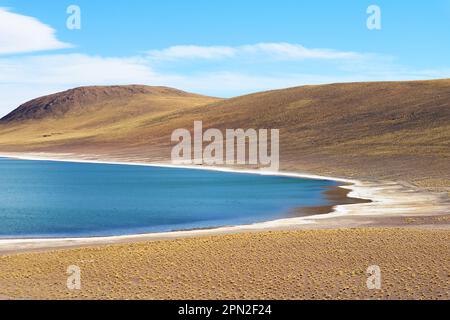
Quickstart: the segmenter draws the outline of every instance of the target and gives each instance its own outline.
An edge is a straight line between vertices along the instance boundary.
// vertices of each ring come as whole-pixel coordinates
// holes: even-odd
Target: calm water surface
[[[0,238],[48,237],[71,237],[118,235],[247,224],[285,217],[295,207],[325,205],[329,203],[322,194],[325,186],[335,186],[336,182],[331,181],[220,172],[186,169],[162,168],[118,165],[19,160],[0,158]]]

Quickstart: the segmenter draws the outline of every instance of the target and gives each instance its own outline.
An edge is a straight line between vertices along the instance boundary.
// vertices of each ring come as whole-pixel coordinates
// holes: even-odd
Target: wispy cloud
[[[0,84],[16,83],[31,84],[55,84],[64,85],[113,83],[142,82],[148,82],[156,79],[155,73],[152,70],[147,61],[139,57],[127,57],[123,58],[111,57],[94,56],[82,54],[48,54],[50,55],[27,56],[7,57],[0,60]]]
[[[357,59],[364,55],[354,52],[339,51],[330,49],[307,48],[299,44],[283,43],[262,43],[238,46],[208,46],[182,45],[174,46],[158,50],[152,50],[148,52],[149,57],[158,60],[172,60],[195,59],[212,60],[248,57],[254,56],[263,57],[270,59],[287,60],[325,59],[330,60]]]
[[[159,50],[152,50],[148,52],[149,57],[159,60],[167,60],[190,59],[216,59],[229,58],[235,56],[237,51],[235,48],[226,46],[207,46],[185,45],[178,45]]]
[[[259,44],[243,46],[239,48],[239,52],[250,54],[264,54],[270,57],[279,59],[292,60],[319,59],[335,60],[344,59],[355,59],[360,58],[364,55],[353,52],[339,51],[330,49],[307,48],[299,44],[281,43],[259,43]]]
[[[59,41],[56,37],[54,29],[33,17],[18,14],[4,8],[0,8],[0,54],[11,54],[29,52],[67,48],[68,48],[72,45]]]

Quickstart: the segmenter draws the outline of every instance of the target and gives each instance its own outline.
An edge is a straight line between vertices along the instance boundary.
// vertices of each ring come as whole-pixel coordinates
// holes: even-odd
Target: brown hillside
[[[0,122],[0,140],[1,150],[18,150],[22,151],[68,149],[76,151],[96,149],[103,150],[106,145],[110,144],[115,149],[119,150],[139,140],[145,140],[147,134],[141,129],[147,122],[157,122],[175,112],[218,101],[220,99],[193,94],[170,88],[162,87],[136,86],[114,86],[112,87],[82,87],[35,99],[24,104],[3,118]]]
[[[44,116],[37,112],[38,116],[26,117],[27,113],[19,109],[5,118],[13,120],[0,124],[0,151],[28,151],[73,152],[88,154],[98,154],[112,158],[154,161],[169,160],[171,147],[170,134],[176,128],[193,128],[193,120],[202,120],[205,127],[230,128],[280,128],[282,169],[300,170],[351,177],[404,180],[423,186],[447,189],[450,185],[450,80],[431,81],[338,84],[300,87],[259,93],[221,101],[217,99],[186,94],[181,96],[177,90],[157,97],[145,94],[120,95],[103,99],[97,97],[89,103],[77,102],[77,112],[65,107],[60,114],[59,104],[53,105],[56,111]],[[21,119],[37,119],[30,122]]]
[[[60,118],[66,115],[67,113],[78,114],[91,111],[99,111],[88,107],[93,106],[99,107],[99,104],[104,104],[111,101],[135,99],[140,96],[165,97],[198,97],[200,96],[167,87],[154,87],[138,85],[131,85],[129,86],[103,86],[81,87],[37,98],[25,103],[1,119],[2,122],[16,122],[30,120],[36,120],[50,118]]]

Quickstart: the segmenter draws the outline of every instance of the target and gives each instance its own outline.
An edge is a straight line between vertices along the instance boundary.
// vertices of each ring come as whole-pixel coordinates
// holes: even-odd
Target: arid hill
[[[90,111],[97,112],[100,104],[106,104],[109,102],[119,102],[122,100],[136,99],[144,97],[173,97],[190,98],[199,96],[179,90],[165,87],[155,87],[136,85],[129,86],[91,87],[81,87],[50,95],[38,98],[25,103],[3,118],[2,121],[11,122],[16,122],[34,119],[33,120],[53,118],[61,118],[67,114],[79,114]],[[115,107],[121,107],[118,103]]]
[[[171,148],[170,135],[174,129],[183,128],[192,129],[194,120],[202,120],[205,127],[228,128],[280,128],[280,148],[282,169],[369,179],[403,180],[417,185],[440,190],[448,190],[450,183],[450,80],[337,84],[299,87],[258,93],[224,100],[185,93],[174,89],[137,86],[127,87],[113,87],[81,88],[31,101],[18,108],[0,122],[0,152],[14,151],[68,152],[96,155],[113,159],[144,161],[160,161],[169,159]]]
[[[23,151],[44,150],[71,150],[78,152],[96,150],[100,152],[109,146],[108,151],[119,151],[123,148],[137,144],[142,146],[148,138],[158,138],[158,135],[148,136],[145,128],[152,123],[162,123],[175,112],[218,101],[220,99],[193,94],[170,88],[163,87],[138,86],[85,87],[77,88],[32,100],[22,105],[0,120],[0,143],[2,151],[11,150]]]

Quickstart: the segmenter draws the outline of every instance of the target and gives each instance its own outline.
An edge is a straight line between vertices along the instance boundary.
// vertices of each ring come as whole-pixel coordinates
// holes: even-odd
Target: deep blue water
[[[336,182],[315,180],[186,169],[162,168],[119,165],[20,160],[0,158],[0,238],[90,236],[119,235],[245,224],[275,219],[284,217],[295,207],[326,205],[328,202],[322,194],[324,186],[335,186]]]

